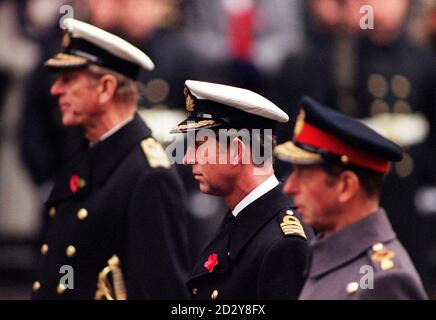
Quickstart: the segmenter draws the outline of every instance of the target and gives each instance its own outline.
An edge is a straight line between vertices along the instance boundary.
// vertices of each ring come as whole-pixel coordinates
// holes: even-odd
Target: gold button
[[[84,220],[88,217],[88,211],[85,209],[80,209],[78,212],[77,216],[79,220],[83,221]]]
[[[395,102],[393,109],[394,113],[406,114],[410,114],[412,113],[412,109],[411,105],[407,102],[403,100],[398,100],[400,101]]]
[[[383,98],[387,94],[389,89],[389,85],[387,79],[383,76],[379,74],[373,74],[369,77],[367,85],[369,93],[370,93],[375,97],[379,98]]]
[[[387,113],[390,111],[390,107],[389,106],[384,100],[378,99],[372,102],[370,106],[370,112],[372,116],[375,116],[380,114]]]
[[[412,92],[412,87],[411,83],[409,79],[402,75],[395,75],[392,80],[391,87],[392,85],[392,90],[393,92],[398,98],[405,99],[410,96],[411,90]]]
[[[35,281],[33,284],[32,288],[34,292],[36,292],[40,289],[41,285],[39,281]]]
[[[359,287],[359,284],[356,282],[352,282],[348,284],[346,288],[347,293],[351,295],[352,294],[358,291]]]
[[[383,247],[384,247],[382,243],[378,243],[374,245],[373,244],[372,250],[375,251],[379,251],[383,249]]]
[[[413,173],[415,165],[413,159],[409,154],[405,153],[403,159],[399,162],[395,163],[395,170],[397,175],[401,178],[406,178]]]
[[[214,300],[216,300],[218,298],[219,292],[216,290],[214,290],[211,295],[211,299]]]
[[[291,210],[287,210],[286,213],[288,215],[289,215],[293,216],[294,214],[295,213]]]
[[[69,257],[73,257],[76,253],[76,249],[75,247],[71,245],[72,246],[68,246],[66,252],[67,256]]]
[[[155,78],[148,82],[146,87],[145,90],[146,98],[153,103],[158,103],[162,102],[167,99],[168,96],[170,92],[170,87],[167,81],[163,80],[164,79]]]
[[[50,208],[49,212],[49,216],[53,218],[56,214],[56,209],[57,208],[54,207]]]
[[[66,288],[65,285],[61,284],[59,284],[57,288],[57,292],[60,296],[61,295],[65,292]]]
[[[349,157],[345,155],[342,155],[341,157],[341,161],[343,164],[347,164],[349,161]]]
[[[49,249],[48,245],[47,244],[43,244],[41,248],[41,253],[42,255],[46,255]]]
[[[197,295],[198,291],[198,288],[193,288],[192,290],[192,294],[195,295]]]

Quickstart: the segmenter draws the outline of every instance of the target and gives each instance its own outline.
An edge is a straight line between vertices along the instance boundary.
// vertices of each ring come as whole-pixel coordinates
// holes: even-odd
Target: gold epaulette
[[[141,142],[141,146],[151,168],[156,168],[161,167],[166,168],[170,168],[171,164],[164,149],[161,144],[152,138],[148,138]]]
[[[301,224],[301,223],[297,217],[295,217],[294,212],[291,210],[287,210],[282,222],[281,222],[280,226],[285,236],[289,236],[290,235],[295,236],[299,236],[307,240],[307,237]]]
[[[381,243],[378,243],[374,245],[373,244],[372,249],[371,260],[375,263],[380,263],[380,267],[383,271],[391,269],[394,267],[394,263],[392,259],[393,259],[395,255],[394,251],[390,250]]]

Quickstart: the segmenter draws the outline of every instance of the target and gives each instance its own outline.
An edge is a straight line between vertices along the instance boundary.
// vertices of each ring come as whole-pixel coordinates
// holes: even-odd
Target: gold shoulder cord
[[[120,259],[115,255],[110,259],[108,260],[108,264],[99,274],[99,279],[97,285],[97,290],[95,296],[95,300],[127,300],[127,294],[120,265]],[[109,273],[111,273],[113,282],[113,287],[108,278]]]

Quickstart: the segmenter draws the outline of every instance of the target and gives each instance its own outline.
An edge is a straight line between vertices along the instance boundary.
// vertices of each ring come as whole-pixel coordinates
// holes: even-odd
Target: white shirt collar
[[[134,119],[134,115],[132,115],[132,116],[123,121],[105,133],[99,138],[99,142],[101,142],[107,139],[111,136],[113,135],[122,128]],[[90,146],[92,147],[96,144],[90,143]]]
[[[279,185],[279,180],[273,175],[267,179],[253,190],[244,198],[236,205],[232,212],[232,213],[235,217],[244,209],[253,202],[274,188],[278,185]]]

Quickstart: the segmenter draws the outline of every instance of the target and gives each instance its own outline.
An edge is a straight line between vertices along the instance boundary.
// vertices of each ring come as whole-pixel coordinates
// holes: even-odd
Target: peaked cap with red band
[[[276,156],[282,160],[297,164],[317,164],[335,161],[339,163],[352,165],[380,173],[386,173],[389,169],[389,161],[400,161],[404,155],[402,149],[373,130],[358,120],[322,105],[313,99],[305,96],[301,102],[301,109],[296,123],[293,141],[277,146],[275,150]]]

